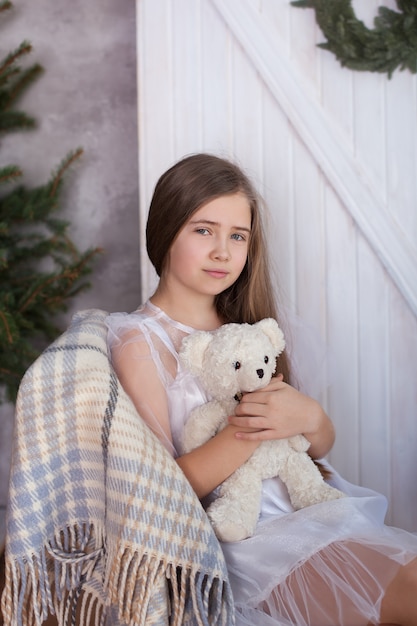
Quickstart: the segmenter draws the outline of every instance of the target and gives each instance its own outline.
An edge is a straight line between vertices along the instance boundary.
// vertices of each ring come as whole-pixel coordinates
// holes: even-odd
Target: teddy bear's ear
[[[267,335],[270,340],[272,344],[279,354],[282,352],[285,346],[285,342],[283,333],[275,319],[271,318],[266,318],[254,324]]]
[[[203,358],[206,349],[213,339],[213,334],[206,331],[197,331],[183,339],[179,353],[179,357],[181,364],[193,374],[195,375],[199,375],[203,368]]]

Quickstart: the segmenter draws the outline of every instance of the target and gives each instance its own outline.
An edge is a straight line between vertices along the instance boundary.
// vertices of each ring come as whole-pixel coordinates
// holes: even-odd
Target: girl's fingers
[[[235,411],[235,415],[241,419],[247,416],[261,417],[265,415],[266,409],[266,403],[259,403],[251,402],[249,403],[245,402],[237,405]],[[238,426],[241,422],[240,421],[236,423]]]
[[[247,428],[264,429],[266,426],[266,418],[262,416],[256,416],[252,415],[249,417],[244,417],[230,416],[228,419],[228,423],[236,426],[240,428]]]
[[[275,392],[279,391],[288,387],[287,383],[283,383],[282,377],[279,379],[278,377],[273,379],[267,386],[259,390],[243,394],[240,404],[251,403],[259,403],[266,404],[270,399],[270,395]]]
[[[237,432],[235,436],[238,439],[244,440],[261,441],[277,439],[276,433],[274,431],[267,429],[257,431],[253,432]]]

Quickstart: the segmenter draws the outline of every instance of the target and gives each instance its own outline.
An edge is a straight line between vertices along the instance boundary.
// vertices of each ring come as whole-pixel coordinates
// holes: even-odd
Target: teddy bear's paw
[[[300,452],[306,452],[309,448],[311,444],[310,443],[306,438],[305,436],[301,435],[296,435],[294,436],[289,438],[288,441],[290,445],[295,451]]]
[[[322,502],[334,500],[346,497],[346,494],[331,486],[324,483],[320,488],[297,494],[291,494],[291,502],[296,510],[317,504]]]
[[[212,521],[212,525],[215,533],[217,537],[220,541],[227,542],[235,542],[243,540],[249,537],[253,534],[253,531],[251,532],[246,528],[239,526],[234,522],[226,522],[226,521],[219,525]]]
[[[322,487],[321,492],[321,499],[322,501],[326,501],[338,499],[346,497],[346,494],[335,488],[327,484],[326,484]]]
[[[250,520],[245,519],[242,510],[238,508],[234,505],[229,503],[222,503],[220,498],[212,504],[207,511],[208,516],[216,535],[219,540],[227,542],[236,542],[248,538],[253,534],[256,523],[256,519],[252,524]]]

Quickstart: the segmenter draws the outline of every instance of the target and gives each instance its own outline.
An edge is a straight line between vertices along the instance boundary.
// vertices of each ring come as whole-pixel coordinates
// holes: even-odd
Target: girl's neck
[[[187,326],[200,330],[213,330],[219,327],[222,323],[214,304],[214,298],[210,297],[197,297],[189,298],[183,297],[179,298],[174,296],[167,291],[158,287],[155,292],[150,298],[150,302],[162,310],[170,318]]]

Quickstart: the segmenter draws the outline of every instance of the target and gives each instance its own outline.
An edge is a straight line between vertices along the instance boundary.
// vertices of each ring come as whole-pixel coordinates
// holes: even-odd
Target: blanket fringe
[[[59,624],[71,623],[64,621],[72,603],[74,592],[78,593],[85,582],[89,580],[97,564],[104,554],[104,536],[103,529],[86,524],[72,526],[60,531],[50,543],[45,544],[38,554],[32,554],[12,561],[8,556],[6,545],[5,570],[6,582],[1,601],[2,612],[5,626],[40,626],[50,614],[56,614]]]
[[[158,560],[153,556],[126,548],[111,561],[112,565],[106,574],[107,604],[117,606],[119,620],[130,626],[145,626],[148,622],[149,612],[153,597],[162,582],[169,597],[169,623],[173,626],[179,626],[190,623],[200,626],[226,626],[234,623],[234,612],[231,594],[226,582],[214,576],[209,576],[198,571],[173,564],[162,559]]]
[[[225,581],[214,575],[209,576],[193,569],[176,565],[130,546],[120,549],[116,556],[105,553],[103,529],[85,524],[61,530],[52,542],[44,546],[40,553],[23,559],[12,561],[6,557],[6,583],[1,602],[5,626],[41,626],[50,614],[55,615],[59,626],[66,626],[77,623],[99,626],[105,623],[107,612],[117,615],[118,622],[131,626],[143,626],[154,622],[150,614],[158,610],[158,592],[162,607],[165,612],[168,598],[169,623],[175,626],[190,624],[201,626],[225,626],[233,623],[233,600],[224,595],[230,592]]]

